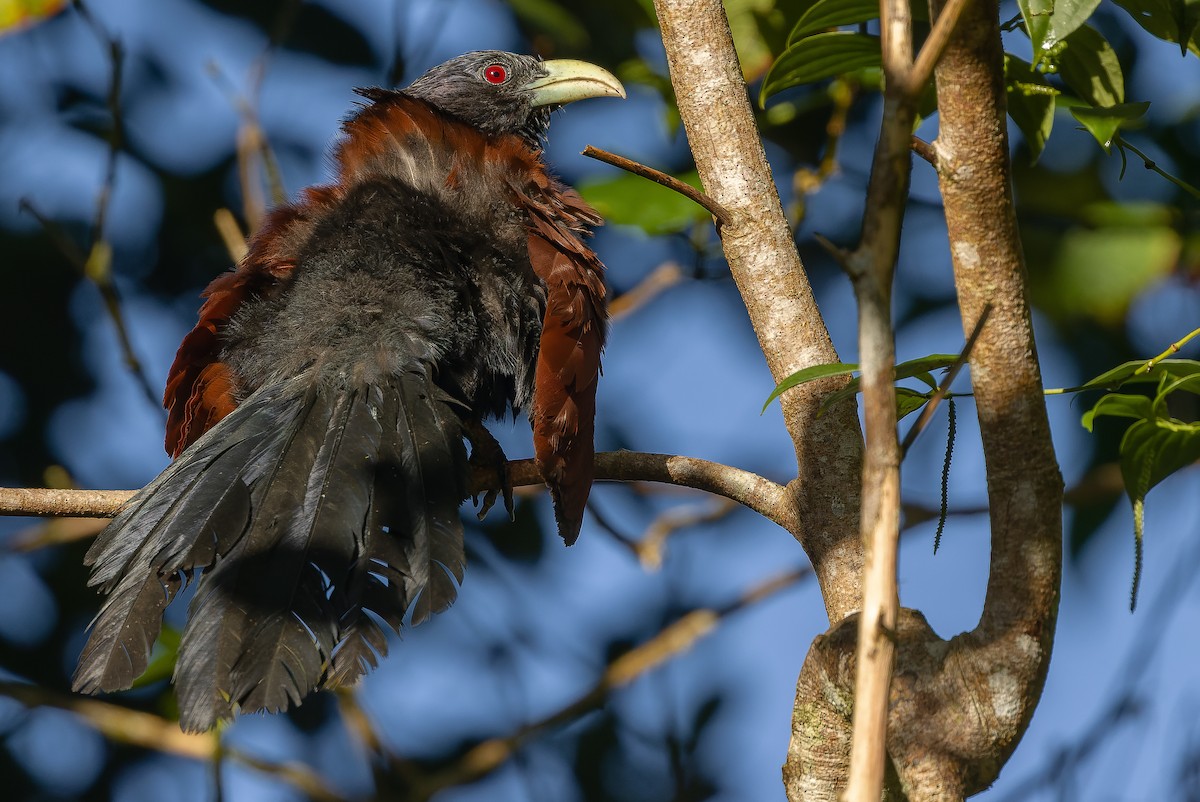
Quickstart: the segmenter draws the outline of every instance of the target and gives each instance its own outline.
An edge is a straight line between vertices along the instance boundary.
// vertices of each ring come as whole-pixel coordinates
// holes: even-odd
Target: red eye
[[[485,80],[492,84],[500,84],[505,82],[508,76],[506,68],[502,65],[498,64],[494,64],[487,67],[483,73]]]

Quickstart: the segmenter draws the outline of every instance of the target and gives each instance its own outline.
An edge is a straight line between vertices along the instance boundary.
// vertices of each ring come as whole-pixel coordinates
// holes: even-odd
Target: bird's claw
[[[476,469],[497,475],[499,479],[499,488],[492,488],[485,492],[477,516],[481,521],[494,505],[498,497],[503,493],[504,507],[511,521],[515,519],[512,482],[508,461],[500,445],[490,433],[480,424],[469,427],[468,436],[472,446],[469,462]],[[472,499],[474,503],[479,504],[477,493]]]
[[[513,490],[510,472],[507,461],[502,459],[496,467],[500,477],[501,488],[497,489],[493,488],[485,492],[477,516],[479,520],[483,520],[495,503],[498,497],[503,493],[504,507],[511,521],[515,519],[513,495]]]

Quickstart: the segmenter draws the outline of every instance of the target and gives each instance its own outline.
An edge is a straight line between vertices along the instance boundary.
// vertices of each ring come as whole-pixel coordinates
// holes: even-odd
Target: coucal
[[[347,122],[336,150],[337,180],[269,213],[239,268],[211,282],[196,326],[179,347],[165,390],[170,467],[134,496],[99,536],[85,558],[105,598],[74,675],[74,689],[91,693],[128,688],[145,669],[167,604],[187,582],[197,582],[174,673],[182,728],[202,732],[239,710],[282,711],[316,689],[352,684],[387,651],[384,623],[398,631],[407,614],[415,624],[452,604],[464,571],[464,546],[458,508],[468,494],[469,462],[463,438],[471,440],[473,461],[504,459],[482,425],[484,418],[529,409],[537,463],[552,496],[559,533],[569,545],[577,538],[592,479],[595,395],[606,321],[603,267],[585,242],[599,215],[547,170],[540,151],[553,108],[582,98],[625,95],[616,77],[592,64],[488,51],[467,54],[435,67],[404,90],[360,89],[367,102]]]

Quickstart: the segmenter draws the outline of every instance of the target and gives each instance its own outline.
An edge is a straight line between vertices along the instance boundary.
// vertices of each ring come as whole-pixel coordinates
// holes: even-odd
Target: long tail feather
[[[88,553],[94,580],[109,596],[97,617],[74,680],[76,689],[91,692],[127,688],[145,669],[163,611],[188,576],[201,571],[182,640],[175,675],[184,730],[207,730],[237,709],[277,711],[295,704],[319,686],[351,684],[387,651],[386,626],[398,631],[408,612],[414,624],[447,607],[456,596],[465,561],[458,507],[466,494],[467,467],[461,422],[450,398],[437,388],[427,370],[417,368],[374,384],[319,382],[312,376],[299,377],[255,393],[190,448],[116,518]]]

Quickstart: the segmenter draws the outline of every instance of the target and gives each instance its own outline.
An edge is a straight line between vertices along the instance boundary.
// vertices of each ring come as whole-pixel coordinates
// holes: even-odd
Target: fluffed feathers
[[[93,581],[111,594],[94,623],[73,684],[77,691],[126,689],[145,669],[165,605],[188,577],[203,571],[191,604],[175,674],[183,729],[207,730],[237,709],[277,711],[292,705],[319,686],[351,683],[386,650],[386,640],[371,614],[397,630],[408,609],[416,623],[453,602],[465,563],[458,507],[466,494],[466,459],[461,420],[425,369],[412,369],[392,378],[390,386],[321,386],[310,375],[256,392],[178,459],[160,478],[139,493],[96,541],[86,560],[96,568]]]

